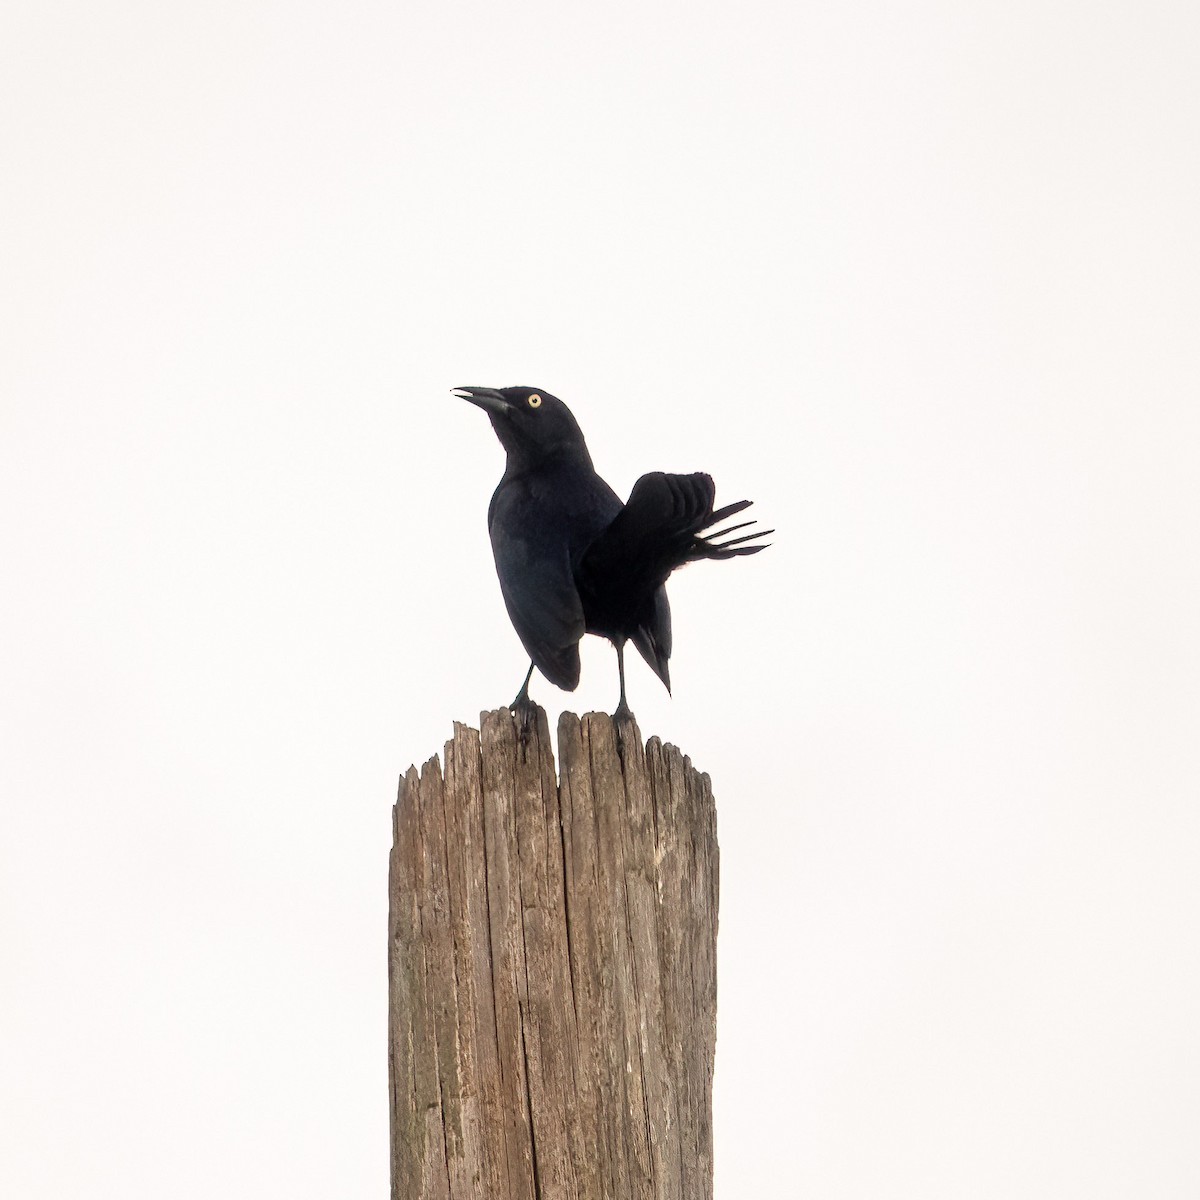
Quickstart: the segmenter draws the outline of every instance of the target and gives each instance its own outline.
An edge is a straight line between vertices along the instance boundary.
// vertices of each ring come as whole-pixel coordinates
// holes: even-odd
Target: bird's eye
[[[538,393],[533,393],[528,397],[527,402],[531,408],[538,408],[542,403],[542,398]]]

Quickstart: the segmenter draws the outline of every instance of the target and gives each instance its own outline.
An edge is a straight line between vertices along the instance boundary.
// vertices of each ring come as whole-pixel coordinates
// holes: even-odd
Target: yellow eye
[[[528,398],[527,402],[531,408],[538,408],[542,403],[542,398],[538,393],[533,393]]]

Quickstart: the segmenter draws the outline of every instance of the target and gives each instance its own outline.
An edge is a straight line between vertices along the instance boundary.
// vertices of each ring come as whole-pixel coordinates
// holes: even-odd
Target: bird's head
[[[462,387],[453,389],[453,393],[485,410],[499,439],[509,456],[519,466],[531,465],[551,457],[587,455],[586,443],[574,416],[562,401],[542,389],[516,386],[500,389],[481,387]]]

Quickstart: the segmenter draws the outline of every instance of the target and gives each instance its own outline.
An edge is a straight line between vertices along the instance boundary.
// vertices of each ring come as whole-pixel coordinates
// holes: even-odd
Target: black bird
[[[507,467],[489,505],[488,526],[502,593],[510,618],[532,662],[512,708],[529,707],[528,686],[535,667],[560,689],[575,690],[580,676],[579,641],[585,632],[608,638],[617,649],[621,696],[615,717],[631,717],[625,695],[623,649],[631,641],[670,691],[668,663],[672,647],[671,616],[664,583],[676,568],[699,559],[722,559],[759,552],[766,544],[748,544],[771,530],[731,538],[727,535],[755,523],[751,520],[704,535],[706,530],[750,506],[746,499],[714,511],[715,485],[708,474],[646,474],[636,482],[625,505],[595,471],[580,427],[563,401],[538,388],[456,387],[453,393],[485,410],[507,455]]]

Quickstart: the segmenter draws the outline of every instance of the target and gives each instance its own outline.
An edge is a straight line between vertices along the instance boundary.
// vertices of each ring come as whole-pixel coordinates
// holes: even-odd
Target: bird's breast
[[[622,507],[620,500],[595,472],[566,468],[504,476],[497,488],[489,510],[489,527],[493,539],[532,541],[565,550],[574,562],[611,522]]]

